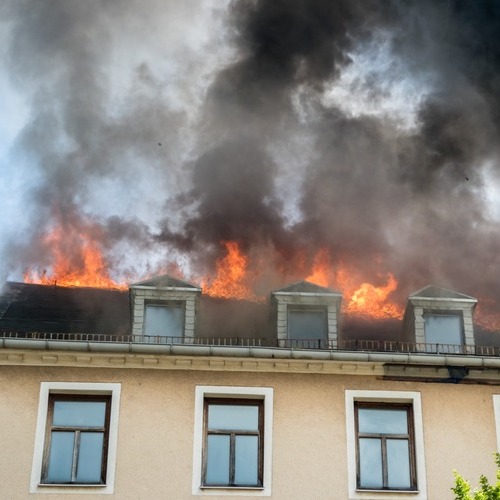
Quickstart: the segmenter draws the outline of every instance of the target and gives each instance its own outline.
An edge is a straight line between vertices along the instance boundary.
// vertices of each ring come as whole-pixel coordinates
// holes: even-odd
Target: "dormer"
[[[280,346],[293,347],[318,348],[322,347],[337,348],[338,325],[340,314],[341,294],[324,287],[305,281],[301,281],[273,292],[271,296],[276,315],[277,338]]]
[[[132,334],[136,336],[146,336],[151,339],[155,339],[161,342],[163,338],[167,338],[167,342],[178,341],[186,337],[193,337],[195,333],[195,321],[201,289],[189,283],[165,275],[131,285],[130,290],[132,310]]]
[[[473,326],[473,313],[477,302],[476,298],[433,285],[430,285],[413,293],[409,297],[403,320],[403,341],[414,342],[424,350],[435,352],[461,352],[463,346],[475,346]]]

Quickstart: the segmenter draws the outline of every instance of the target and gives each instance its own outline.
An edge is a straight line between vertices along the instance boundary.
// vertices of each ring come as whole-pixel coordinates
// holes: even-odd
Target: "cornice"
[[[318,373],[331,374],[384,376],[384,364],[379,362],[366,362],[362,363],[326,360],[260,358],[186,355],[114,353],[82,352],[54,351],[40,351],[25,349],[11,349],[0,351],[0,366],[35,366],[101,368],[173,370],[190,370],[240,372]]]
[[[159,353],[89,352],[60,350],[4,349],[0,351],[0,366],[39,366],[50,367],[166,370],[234,372],[250,372],[370,376],[378,379],[426,382],[492,384],[500,385],[500,360],[495,358],[483,358],[475,359],[476,363],[465,367],[459,361],[464,361],[465,357],[450,358],[456,363],[438,364],[427,364],[432,356],[423,356],[420,362],[400,362],[405,358],[396,356],[392,359],[356,359],[356,353],[345,359],[319,359],[222,356],[206,355],[180,355]],[[458,379],[451,374],[454,369],[462,370],[463,375]]]

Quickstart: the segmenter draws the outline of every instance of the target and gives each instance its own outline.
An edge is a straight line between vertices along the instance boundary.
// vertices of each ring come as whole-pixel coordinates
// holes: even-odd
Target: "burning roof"
[[[258,301],[283,284],[305,279],[344,292],[344,314],[390,322],[400,319],[408,293],[431,281],[479,297],[478,320],[490,330],[499,330],[500,268],[499,198],[500,188],[500,92],[499,4],[485,0],[474,1],[250,0],[203,2],[109,1],[100,9],[92,2],[41,1],[33,3],[9,2],[2,8],[6,97],[13,119],[5,119],[9,139],[0,166],[6,171],[0,191],[3,219],[0,241],[0,277],[37,283],[124,289],[131,282],[166,273],[203,287],[211,296]]]
[[[129,292],[124,290],[7,282],[0,296],[0,332],[10,332],[56,334],[95,334],[119,337],[131,335],[131,302]],[[196,320],[196,335],[202,338],[245,339],[259,339],[276,340],[276,310],[268,296],[260,301],[209,296],[202,293]],[[376,318],[344,312],[341,318],[340,338],[354,340],[400,340],[402,325],[401,318]],[[306,281],[301,281],[276,290],[272,294],[303,296],[328,296],[340,298],[340,293]],[[163,290],[186,290],[200,293],[197,287],[172,277],[163,275],[130,286]],[[475,302],[471,297],[431,285],[413,294],[409,298],[436,298]],[[475,331],[479,345],[500,345],[500,338],[480,328]]]

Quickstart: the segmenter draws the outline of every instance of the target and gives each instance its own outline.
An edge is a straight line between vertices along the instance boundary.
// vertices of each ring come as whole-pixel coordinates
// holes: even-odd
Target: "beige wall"
[[[190,371],[1,366],[0,372],[0,438],[2,457],[0,461],[1,499],[20,499],[32,497],[28,492],[32,463],[40,381],[92,382],[120,382],[122,386],[115,488],[115,497],[122,499],[167,499],[178,500],[193,498],[191,494],[195,385],[261,386],[274,388],[274,417],[272,498],[286,500],[347,499],[347,456],[344,390],[390,390],[421,391],[429,500],[444,500],[453,498],[450,491],[453,481],[452,469],[457,469],[475,483],[482,472],[493,478],[494,472],[492,453],[496,448],[492,395],[500,392],[500,388],[483,385],[464,385],[379,381],[371,377],[309,374],[280,374]],[[45,495],[41,498],[106,498],[110,495]]]

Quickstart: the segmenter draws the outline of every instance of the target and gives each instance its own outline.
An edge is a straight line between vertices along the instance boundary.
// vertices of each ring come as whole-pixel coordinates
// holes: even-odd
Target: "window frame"
[[[320,304],[288,304],[286,313],[287,315],[287,341],[293,345],[297,343],[297,347],[301,347],[302,343],[309,347],[313,346],[321,347],[322,344],[327,344],[329,339],[328,330],[328,307]],[[323,325],[322,337],[308,338],[303,336],[297,339],[292,338],[291,333],[291,326],[293,322],[291,319],[293,313],[321,313]]]
[[[382,455],[381,459],[383,487],[379,491],[417,491],[415,456],[415,451],[413,408],[411,403],[398,403],[354,401],[356,444],[356,462],[357,466],[356,485],[357,489],[362,490],[371,490],[371,488],[362,487],[360,484],[361,478],[360,457],[360,439],[366,438],[371,439],[379,439],[381,443],[381,451]],[[407,433],[403,434],[390,433],[360,433],[359,428],[359,409],[388,410],[392,410],[397,409],[406,411],[406,417]],[[388,472],[387,439],[396,439],[408,442],[409,458],[409,464],[410,488],[390,488],[388,485]]]
[[[42,465],[41,484],[57,485],[61,484],[70,485],[101,485],[106,483],[107,454],[109,435],[109,420],[111,404],[111,397],[108,395],[86,395],[64,394],[50,393],[48,401],[47,421],[43,461]],[[66,425],[58,426],[53,424],[55,403],[60,401],[65,402],[105,402],[105,407],[104,424],[100,427],[87,427],[80,425]],[[76,480],[78,464],[78,457],[81,443],[80,439],[82,433],[91,433],[94,432],[99,432],[103,433],[103,443],[101,449],[101,468],[100,481],[84,483]],[[71,481],[61,483],[48,480],[49,463],[52,447],[52,437],[54,432],[74,432],[75,436],[73,446],[71,474]]]
[[[186,306],[185,301],[179,300],[145,300],[144,305],[144,316],[142,332],[143,336],[154,338],[176,339],[180,339],[184,338],[185,334],[186,312]],[[180,309],[182,313],[182,318],[180,330],[180,335],[158,334],[149,334],[146,332],[147,320],[147,313],[148,307],[160,307],[166,309],[174,309],[172,308]]]
[[[192,495],[223,496],[271,496],[272,446],[273,398],[273,388],[224,386],[196,386],[195,392],[193,463]],[[223,404],[240,404],[245,401],[251,404],[258,402],[263,406],[259,416],[262,420],[262,432],[263,442],[260,447],[262,476],[261,475],[262,486],[204,485],[205,459],[204,449],[206,434],[205,430],[207,401],[219,401]]]
[[[496,434],[497,448],[497,452],[500,452],[500,394],[494,394],[492,395],[493,401],[493,408],[495,423]]]
[[[80,493],[113,494],[114,490],[118,429],[118,423],[121,387],[121,383],[41,382],[35,438],[33,461],[30,483],[30,493],[65,494]],[[52,424],[51,402],[58,400],[94,400],[108,398],[109,402],[107,409],[107,438],[103,447],[103,456],[106,455],[102,465],[106,464],[101,483],[60,483],[46,482],[46,468],[48,464],[48,455],[50,448],[50,435]]]
[[[427,500],[427,488],[425,464],[424,441],[421,396],[420,392],[371,390],[345,390],[346,416],[347,457],[348,467],[348,500],[374,499],[381,500],[409,499],[418,500]],[[367,489],[358,487],[358,457],[356,404],[373,404],[379,407],[386,405],[411,405],[412,422],[408,422],[409,427],[412,425],[414,441],[414,459],[415,489],[411,490],[405,489]]]
[[[424,337],[428,352],[441,352],[445,353],[449,352],[453,353],[460,352],[461,348],[465,345],[465,335],[463,311],[459,310],[426,309],[425,309],[423,310]],[[428,339],[427,324],[427,317],[451,317],[459,319],[459,330],[458,334],[460,338],[460,343],[456,344],[448,342],[432,342]]]
[[[204,431],[203,456],[202,487],[262,487],[263,469],[263,443],[265,442],[264,429],[264,407],[263,400],[259,399],[238,399],[216,398],[204,397]],[[258,427],[257,431],[246,431],[230,429],[210,429],[208,426],[208,410],[210,405],[221,405],[250,406],[258,408]],[[258,484],[252,485],[238,485],[234,484],[235,477],[235,465],[236,459],[235,444],[236,436],[245,436],[243,435],[257,436],[258,440],[257,474],[258,478]],[[208,462],[208,437],[212,435],[230,435],[229,480],[229,484],[207,484],[206,478]]]

